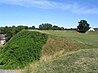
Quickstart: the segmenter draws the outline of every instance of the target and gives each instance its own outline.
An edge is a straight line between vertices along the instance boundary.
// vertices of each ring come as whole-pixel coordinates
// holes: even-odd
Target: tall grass
[[[49,56],[55,54],[57,52],[59,52],[63,50],[66,52],[68,52],[78,50],[81,48],[82,49],[86,47],[85,45],[79,42],[69,39],[62,38],[58,37],[49,37],[46,43],[46,45],[45,43],[42,49],[42,55],[46,55],[44,56],[48,55]]]

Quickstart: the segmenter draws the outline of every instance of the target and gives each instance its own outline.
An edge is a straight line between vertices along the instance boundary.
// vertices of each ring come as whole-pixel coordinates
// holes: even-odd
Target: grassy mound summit
[[[35,31],[30,31],[24,30],[20,32],[16,35],[8,42],[7,42],[5,46],[0,49],[0,68],[8,68],[6,69],[11,68],[11,69],[16,68],[21,68],[27,65],[31,62],[36,61],[34,60],[38,60],[40,59],[42,46],[44,45],[47,39],[47,35],[46,35],[43,33],[42,33]]]

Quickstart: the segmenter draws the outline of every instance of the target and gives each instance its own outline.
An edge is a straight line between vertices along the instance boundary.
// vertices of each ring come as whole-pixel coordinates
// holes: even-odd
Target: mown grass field
[[[40,31],[42,32],[50,35],[50,36],[47,41],[45,45],[43,47],[42,52],[42,56],[40,60],[41,61],[38,61],[29,65],[30,66],[26,67],[24,72],[27,73],[98,73],[98,32],[91,32],[83,33],[79,33],[75,31],[64,31],[50,30],[46,30],[44,31]]]
[[[48,63],[44,63],[40,64],[41,65],[36,68],[38,69],[31,73],[97,73],[98,71],[98,49],[88,49],[90,50],[87,49],[85,50],[80,50],[76,52],[77,51],[67,54],[63,54],[63,55],[52,60],[50,60],[52,61]]]
[[[52,35],[65,38],[66,39],[71,39],[77,41],[81,43],[86,44],[90,46],[90,48],[97,47],[98,47],[98,43],[97,45],[98,41],[97,38],[98,40],[98,31],[94,32],[88,32],[84,34],[85,33],[79,33],[75,31],[55,31],[51,30],[49,31],[42,31],[51,35]],[[92,46],[93,47],[91,47],[91,46]]]

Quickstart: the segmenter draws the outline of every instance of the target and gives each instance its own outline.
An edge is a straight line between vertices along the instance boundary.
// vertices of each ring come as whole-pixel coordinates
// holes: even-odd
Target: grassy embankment
[[[21,55],[24,58],[23,59],[22,61],[21,59],[21,63],[19,63],[20,61],[16,61],[20,53],[16,54],[18,55],[17,58],[16,58],[12,60],[11,58],[12,63],[11,63],[7,61],[7,62],[8,63],[4,62],[5,65],[2,65],[0,67],[7,68],[13,67],[16,68],[18,64],[20,68],[22,66],[27,66],[24,69],[23,73],[85,73],[90,72],[97,73],[98,63],[98,53],[97,55],[98,49],[97,51],[98,45],[97,46],[98,40],[98,32],[90,32],[83,34],[84,33],[79,33],[75,31],[57,31],[50,30],[46,31],[27,31],[31,33],[26,34],[22,35],[22,38],[23,40],[15,39],[18,36],[22,34],[18,34],[7,43],[4,48],[6,48],[4,49],[5,53],[4,54],[8,53],[5,50],[5,49],[8,49],[9,51],[8,44],[10,48],[11,46],[12,48],[12,43],[17,44],[19,44],[18,49],[18,50],[22,48],[21,46],[25,47],[25,48],[22,49],[22,51],[24,50],[23,54],[22,52]],[[34,48],[35,49],[40,49],[40,50],[35,52],[34,50],[32,52],[27,50],[26,48],[28,46],[33,49]],[[1,63],[1,65],[4,60],[5,59],[6,61],[6,57],[10,54],[6,54],[4,59],[0,60]],[[39,46],[40,48],[36,47],[38,46],[40,42],[37,41],[41,41],[43,43]],[[34,39],[35,40],[39,37],[41,37],[42,36],[42,37],[42,39],[38,39],[35,43]],[[30,60],[35,58],[36,57],[39,58],[35,61]],[[32,39],[33,43],[33,44],[31,43],[27,44],[29,40],[31,42]],[[27,43],[20,44],[24,41],[24,42],[28,41],[27,42]],[[30,56],[31,55],[33,56],[29,58],[31,59],[26,59]],[[34,54],[33,53],[34,53],[38,54],[34,57]],[[30,54],[26,52],[26,51],[27,51],[32,53]],[[36,32],[40,35],[38,35],[35,33],[33,32]],[[28,35],[29,39],[25,38],[25,37],[27,37]],[[27,54],[27,56],[26,57],[22,55],[24,55]],[[43,37],[42,35],[43,35],[43,33],[45,33]],[[14,57],[13,55],[10,57]],[[26,65],[20,65],[23,64],[24,64]],[[32,38],[31,38],[31,34],[32,36]],[[24,40],[23,37],[24,38],[26,39]],[[14,64],[15,60],[16,62]],[[17,47],[16,44],[15,46]],[[34,36],[35,34],[35,38]],[[48,35],[48,39],[47,37]],[[32,61],[32,65],[31,63]],[[24,63],[28,63],[26,64]]]
[[[48,34],[52,37],[49,37],[45,45],[43,46],[42,51],[42,55],[40,61],[34,63],[25,68],[25,73],[86,73],[90,72],[92,73],[96,73],[98,72],[97,68],[98,70],[98,44],[97,46],[98,40],[98,32],[90,32],[83,34],[84,33],[79,33],[75,31],[55,31],[52,30],[48,31],[40,31]]]
[[[0,68],[7,69],[13,69],[22,68],[26,66],[32,62],[40,59],[41,55],[42,46],[46,43],[47,38],[47,34],[46,36],[45,34],[34,31],[33,32],[31,31],[24,30],[20,32],[13,37],[12,38],[12,39],[7,42],[3,47],[0,47]]]

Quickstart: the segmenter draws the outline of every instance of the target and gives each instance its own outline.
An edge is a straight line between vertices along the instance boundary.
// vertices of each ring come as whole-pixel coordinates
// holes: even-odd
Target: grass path
[[[21,73],[21,71],[19,70],[0,70],[0,73]]]

